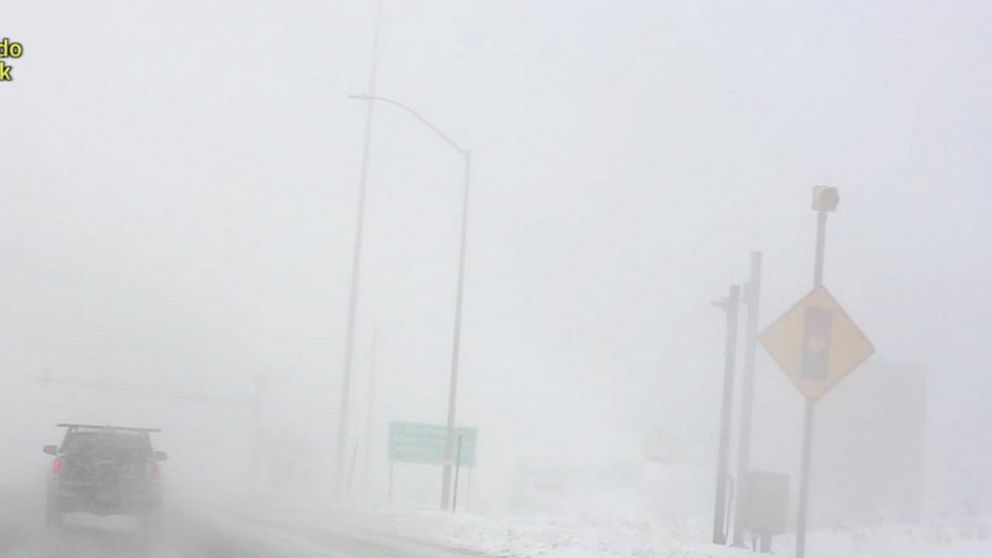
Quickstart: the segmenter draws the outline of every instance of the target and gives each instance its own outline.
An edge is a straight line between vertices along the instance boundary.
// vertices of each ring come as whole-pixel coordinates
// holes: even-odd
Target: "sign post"
[[[723,390],[721,405],[720,433],[717,462],[713,530],[713,543],[722,545],[726,543],[727,530],[725,524],[727,509],[727,485],[731,419],[736,349],[737,345],[738,313],[740,298],[739,293],[740,289],[739,285],[731,285],[726,298],[713,304],[724,310],[726,315],[726,329]]]
[[[806,399],[797,521],[796,558],[804,558],[805,551],[809,476],[815,403],[832,388],[856,368],[874,352],[872,344],[845,312],[825,287],[822,280],[827,213],[836,210],[838,199],[836,188],[813,187],[813,209],[817,211],[818,220],[813,289],[780,318],[768,327],[760,337],[761,343]]]

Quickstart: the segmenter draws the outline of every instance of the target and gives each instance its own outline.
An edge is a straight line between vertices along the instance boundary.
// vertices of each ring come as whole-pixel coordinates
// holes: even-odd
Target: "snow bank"
[[[665,526],[633,521],[606,521],[589,517],[498,517],[423,511],[402,513],[393,511],[385,516],[392,530],[404,536],[429,539],[442,544],[495,556],[518,558],[709,558],[743,557],[753,555],[750,550],[719,547],[708,543],[708,527],[683,521]],[[992,517],[924,527],[890,527],[852,530],[818,531],[808,534],[807,557],[812,558],[985,558],[992,556]],[[774,550],[777,555],[791,555],[794,547],[794,536],[782,536],[775,539]]]
[[[665,527],[653,526],[645,522],[624,521],[612,522],[586,517],[498,517],[436,512],[418,512],[405,514],[393,513],[388,516],[394,531],[405,536],[422,537],[427,536],[441,544],[480,552],[488,555],[519,558],[631,558],[682,557],[686,558],[732,556],[731,551],[704,544],[705,536],[702,526],[688,523],[677,523]]]

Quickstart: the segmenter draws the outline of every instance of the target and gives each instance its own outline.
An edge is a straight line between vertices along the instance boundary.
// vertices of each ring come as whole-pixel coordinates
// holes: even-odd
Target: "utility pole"
[[[352,253],[352,261],[348,310],[342,375],[340,391],[338,426],[336,442],[336,466],[335,495],[340,498],[344,490],[346,457],[352,365],[355,335],[355,327],[363,243],[367,185],[374,109],[374,103],[367,103],[365,125],[365,135],[357,207],[356,228]],[[378,59],[379,43],[383,7],[381,0],[378,2],[375,22],[368,95],[375,95]]]
[[[744,547],[744,516],[746,512],[749,489],[747,485],[754,390],[755,362],[757,345],[757,332],[759,317],[759,308],[762,253],[758,251],[752,251],[750,257],[750,275],[745,290],[745,302],[747,309],[747,318],[745,334],[745,349],[743,375],[741,422],[738,447],[737,478],[737,496],[734,523],[734,532],[732,545],[736,547]]]
[[[712,303],[726,313],[726,336],[724,374],[719,443],[716,476],[716,491],[714,508],[713,543],[722,545],[726,544],[726,530],[725,526],[729,448],[731,415],[738,322],[739,295],[740,285],[732,285],[726,298]]]
[[[809,480],[815,400],[807,399],[805,405],[804,430],[804,438],[801,459],[801,469],[797,521],[796,558],[804,558],[805,552]],[[813,190],[813,202],[812,207],[817,213],[817,229],[813,281],[813,289],[817,288],[823,285],[823,273],[827,216],[829,212],[835,211],[839,201],[839,196],[835,187],[816,186]]]

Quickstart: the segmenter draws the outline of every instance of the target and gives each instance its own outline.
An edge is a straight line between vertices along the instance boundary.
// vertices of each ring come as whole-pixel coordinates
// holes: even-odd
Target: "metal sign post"
[[[806,530],[808,502],[809,474],[810,467],[815,399],[807,399],[805,403],[803,444],[802,448],[797,522],[796,557],[803,558],[805,554]],[[817,211],[817,230],[813,288],[816,289],[822,287],[823,260],[824,259],[827,210],[820,207]]]
[[[740,298],[739,293],[740,289],[739,285],[731,285],[727,298],[713,303],[726,312],[726,336],[723,390],[721,408],[720,432],[717,463],[713,529],[713,543],[722,545],[726,543],[727,530],[725,524],[727,512],[727,487],[731,418],[738,323],[738,313]]]

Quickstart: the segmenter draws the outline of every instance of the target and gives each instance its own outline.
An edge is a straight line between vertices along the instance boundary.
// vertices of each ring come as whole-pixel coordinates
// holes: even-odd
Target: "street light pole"
[[[445,457],[442,478],[442,492],[440,509],[446,509],[450,499],[453,451],[455,439],[455,424],[458,376],[460,365],[460,356],[462,315],[468,220],[471,166],[471,154],[467,150],[463,152],[465,160],[464,170],[462,220],[461,225],[458,270],[452,350],[450,370],[449,393],[446,428]],[[450,505],[454,509],[454,501]]]
[[[443,467],[440,509],[448,509],[451,504],[451,487],[452,469],[454,454],[457,393],[461,351],[461,331],[463,308],[464,278],[466,263],[467,234],[469,222],[469,211],[471,164],[471,153],[453,140],[427,119],[410,107],[393,99],[370,94],[366,95],[351,95],[350,98],[367,102],[371,105],[375,102],[383,102],[400,108],[421,122],[464,158],[463,193],[457,279],[450,372],[446,429],[446,438]]]
[[[344,488],[352,367],[355,333],[355,327],[363,243],[367,185],[374,109],[373,103],[369,103],[366,112],[364,145],[357,205],[356,227],[353,246],[345,345],[343,359],[343,366],[339,400],[339,414],[336,446],[335,495],[340,499]],[[375,23],[369,87],[369,95],[374,95],[376,83],[380,32],[382,15],[382,0],[378,3]]]

